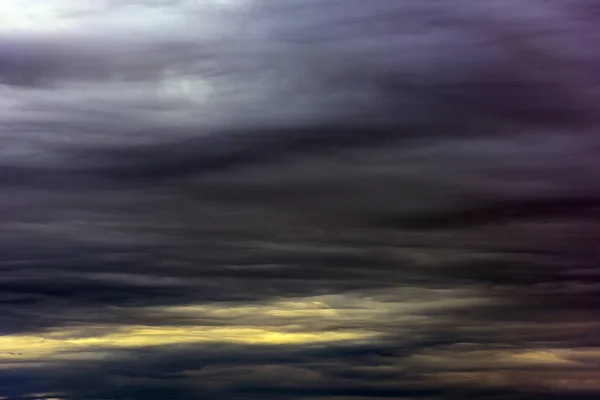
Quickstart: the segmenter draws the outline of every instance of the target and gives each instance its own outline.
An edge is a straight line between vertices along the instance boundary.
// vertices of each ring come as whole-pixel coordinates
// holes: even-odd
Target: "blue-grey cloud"
[[[598,397],[600,278],[597,244],[598,177],[598,68],[596,0],[575,5],[568,1],[380,1],[369,5],[360,0],[97,1],[77,3],[55,0],[22,14],[23,2],[16,0],[5,5],[0,42],[0,399],[232,399],[356,400],[377,399],[590,399]]]

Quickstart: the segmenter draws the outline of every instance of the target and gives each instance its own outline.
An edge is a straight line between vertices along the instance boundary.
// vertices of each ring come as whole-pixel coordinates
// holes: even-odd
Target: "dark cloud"
[[[76,6],[63,0],[49,0],[50,6],[24,18],[8,3],[0,38],[0,187],[0,400],[263,399],[309,400],[441,399],[596,399],[600,391],[598,228],[598,98],[595,1],[574,5],[566,0],[460,2],[383,0],[368,5],[358,0],[86,2]]]
[[[236,399],[263,397],[261,398],[338,398],[346,396],[361,398],[461,398],[489,398],[532,399],[547,395],[551,398],[565,396],[550,392],[542,387],[523,390],[498,387],[464,386],[465,378],[485,379],[488,374],[505,373],[507,377],[528,373],[533,377],[557,373],[565,377],[574,372],[576,376],[584,371],[580,369],[558,369],[542,370],[536,365],[522,366],[518,369],[498,365],[493,371],[479,369],[477,373],[466,368],[462,382],[458,372],[454,382],[441,379],[432,381],[429,377],[440,368],[447,372],[445,365],[437,366],[435,360],[428,366],[406,371],[402,365],[410,365],[409,355],[435,345],[435,342],[408,345],[405,357],[398,354],[399,343],[390,343],[378,346],[334,346],[326,351],[302,347],[244,347],[225,345],[204,348],[157,349],[123,355],[95,363],[93,369],[77,362],[52,370],[23,369],[6,376],[7,387],[17,387],[20,377],[26,378],[30,389],[58,393],[67,399],[110,396],[115,399],[173,394],[182,398],[196,399],[205,396]],[[591,398],[589,393],[584,390],[571,393],[572,398],[581,399]],[[459,358],[458,363],[469,359],[468,352]],[[471,361],[482,363],[477,353]],[[457,355],[451,350],[452,357]]]

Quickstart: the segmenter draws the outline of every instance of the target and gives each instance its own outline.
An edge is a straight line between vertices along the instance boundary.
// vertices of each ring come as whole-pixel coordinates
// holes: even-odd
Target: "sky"
[[[559,0],[380,0],[371,2],[355,0],[0,0],[0,400],[378,400],[586,400],[600,397],[600,224],[599,51],[600,2]]]

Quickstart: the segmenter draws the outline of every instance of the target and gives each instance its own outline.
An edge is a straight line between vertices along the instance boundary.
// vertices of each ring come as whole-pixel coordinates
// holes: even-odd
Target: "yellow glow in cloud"
[[[379,335],[377,328],[379,322],[390,320],[408,322],[421,318],[417,312],[423,308],[423,304],[379,302],[373,299],[356,297],[349,295],[332,295],[301,298],[284,299],[266,303],[243,305],[199,305],[159,307],[150,307],[137,310],[142,315],[148,315],[149,321],[171,321],[169,325],[147,323],[139,325],[72,327],[36,335],[10,335],[0,336],[0,358],[13,362],[37,362],[60,359],[93,359],[101,357],[112,350],[164,345],[219,342],[245,344],[304,344],[375,338]],[[99,328],[103,333],[91,336],[81,334],[87,328]],[[366,329],[343,330],[338,328],[349,322],[354,326],[362,326]],[[215,326],[206,326],[202,323],[208,318],[223,322]],[[441,307],[438,299],[424,308]],[[175,326],[177,321],[185,321],[185,326]]]
[[[180,326],[118,326],[109,333],[92,336],[81,337],[78,330],[66,328],[38,335],[12,335],[0,336],[0,358],[18,361],[33,361],[37,359],[70,359],[74,358],[91,359],[103,356],[106,351],[149,346],[214,342],[221,342],[245,344],[304,344],[368,338],[375,336],[376,332],[361,331],[323,330],[317,328],[312,324],[327,323],[340,318],[340,311],[331,308],[319,298],[306,298],[277,301],[263,304],[229,307],[204,305],[171,307],[157,307],[146,310],[158,312],[166,317],[181,317],[193,321],[194,316],[199,318],[198,325]],[[200,323],[205,316],[239,324],[236,326],[204,326]],[[300,331],[291,331],[291,326]]]
[[[573,364],[574,362],[565,358],[565,355],[559,351],[553,350],[539,350],[537,351],[527,351],[515,354],[512,354],[506,357],[506,361],[513,361],[517,363],[528,364]]]
[[[304,332],[296,333],[265,329],[257,327],[232,327],[222,328],[190,326],[191,327],[141,327],[122,328],[112,333],[102,336],[81,338],[52,338],[53,334],[61,335],[60,331],[54,332],[44,336],[18,335],[9,335],[0,337],[0,349],[1,357],[5,359],[19,359],[34,360],[38,358],[93,358],[103,351],[114,349],[121,349],[160,345],[187,344],[210,342],[224,342],[244,344],[295,344],[314,343],[364,338],[369,336],[369,333],[353,332]]]
[[[214,306],[194,306],[164,307],[158,309],[164,312],[170,314],[190,316],[197,315],[201,315],[213,317],[231,318],[250,317],[259,317],[304,318],[308,317],[315,318],[321,317],[326,318],[336,318],[341,316],[340,311],[329,307],[322,299],[316,298],[303,298],[278,301],[270,303],[262,304],[245,305],[232,307]]]

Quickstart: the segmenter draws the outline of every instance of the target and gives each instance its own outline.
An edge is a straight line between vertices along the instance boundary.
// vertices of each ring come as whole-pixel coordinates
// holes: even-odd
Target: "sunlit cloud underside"
[[[330,295],[278,300],[257,304],[221,305],[196,305],[141,308],[129,312],[133,323],[117,325],[95,325],[73,326],[32,334],[0,336],[0,352],[2,358],[9,360],[28,360],[60,358],[78,358],[95,357],[112,349],[122,349],[164,345],[187,344],[210,342],[275,345],[286,344],[304,344],[373,339],[381,335],[381,324],[392,322],[408,326],[427,322],[426,313],[437,310],[454,310],[490,301],[477,297],[477,291],[465,290],[436,290],[406,289],[407,293],[426,295],[425,299],[402,302],[377,300],[377,296]],[[152,318],[162,321],[160,325],[152,324]],[[144,316],[151,319],[145,324]],[[209,325],[200,321],[213,321]]]
[[[48,359],[94,358],[113,349],[124,349],[151,346],[202,343],[209,342],[276,345],[283,344],[305,344],[365,339],[374,337],[378,333],[364,329],[357,330],[345,329],[328,330],[319,328],[324,322],[348,319],[348,314],[331,308],[318,298],[277,301],[261,305],[221,307],[213,306],[192,306],[156,307],[152,310],[164,317],[184,318],[188,322],[183,326],[166,326],[138,325],[70,327],[48,331],[34,335],[6,335],[0,337],[0,349],[1,359],[13,361]],[[351,310],[358,319],[375,319],[386,310],[364,307]],[[235,326],[210,326],[194,325],[192,321],[196,317],[207,317],[221,319]],[[97,335],[81,334],[97,327],[105,333]],[[262,321],[267,326],[258,326]]]

